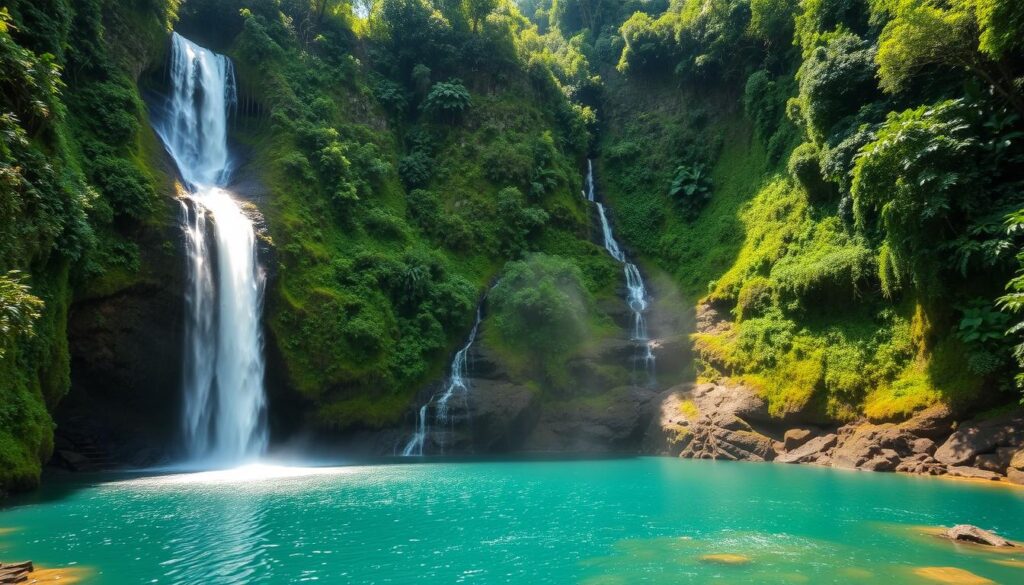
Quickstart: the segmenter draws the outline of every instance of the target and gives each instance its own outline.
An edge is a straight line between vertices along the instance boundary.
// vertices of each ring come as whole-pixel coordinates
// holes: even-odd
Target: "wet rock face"
[[[184,314],[184,241],[177,220],[178,201],[169,199],[165,225],[144,228],[137,236],[141,269],[132,281],[107,290],[93,290],[75,301],[70,311],[68,327],[69,350],[72,358],[72,389],[55,412],[58,439],[67,434],[84,435],[104,449],[117,464],[150,465],[165,459],[176,442],[181,409],[181,374]]]
[[[546,404],[540,417],[522,447],[529,451],[594,452],[636,452],[643,433],[650,421],[657,393],[649,389],[634,387],[624,387],[613,390],[605,399],[595,401],[565,401]]]

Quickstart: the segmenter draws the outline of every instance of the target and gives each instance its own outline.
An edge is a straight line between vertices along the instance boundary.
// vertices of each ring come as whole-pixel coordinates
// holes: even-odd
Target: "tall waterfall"
[[[415,432],[403,450],[402,456],[423,456],[425,442],[430,430],[428,418],[428,408],[434,403],[435,412],[434,421],[437,426],[451,425],[452,421],[450,409],[450,401],[454,398],[458,397],[464,400],[468,397],[469,390],[468,373],[468,358],[469,352],[476,338],[482,318],[481,307],[478,305],[474,324],[465,344],[455,355],[451,363],[448,379],[444,388],[440,393],[434,395],[418,409]]]
[[[655,372],[655,358],[647,329],[645,314],[648,308],[648,295],[644,282],[637,266],[628,260],[615,238],[603,204],[595,200],[595,190],[592,160],[588,159],[587,164],[586,188],[584,194],[589,202],[593,202],[597,208],[602,230],[604,247],[613,258],[623,265],[627,289],[627,303],[633,315],[633,328],[630,339],[638,344],[639,351],[636,358],[647,375],[647,382],[653,384]]]
[[[184,402],[183,429],[186,447],[191,457],[218,463],[233,463],[264,452],[267,442],[263,347],[260,318],[265,277],[256,257],[256,241],[253,224],[225,188],[231,173],[227,139],[227,119],[237,97],[232,61],[173,33],[170,68],[171,90],[163,117],[155,116],[155,128],[175,162],[188,190],[189,201],[182,201],[182,226],[186,235],[188,274],[183,392]]]

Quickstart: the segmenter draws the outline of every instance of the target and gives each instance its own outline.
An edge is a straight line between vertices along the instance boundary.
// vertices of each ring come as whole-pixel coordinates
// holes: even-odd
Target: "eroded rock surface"
[[[739,385],[700,384],[676,386],[660,396],[659,411],[648,434],[648,446],[655,451],[687,458],[764,461],[774,460],[776,454],[776,440],[760,431],[750,424],[770,421],[766,403],[747,387]]]

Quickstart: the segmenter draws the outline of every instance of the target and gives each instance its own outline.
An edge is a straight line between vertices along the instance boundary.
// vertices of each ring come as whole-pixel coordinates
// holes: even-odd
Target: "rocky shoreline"
[[[679,385],[663,393],[643,446],[646,452],[688,458],[763,461],[793,464],[810,464],[845,469],[957,477],[1024,484],[1024,410],[1016,410],[989,417],[959,420],[948,406],[938,404],[922,411],[902,422],[876,423],[864,420],[838,425],[812,425],[771,417],[765,402],[750,389],[742,385],[710,384]]]

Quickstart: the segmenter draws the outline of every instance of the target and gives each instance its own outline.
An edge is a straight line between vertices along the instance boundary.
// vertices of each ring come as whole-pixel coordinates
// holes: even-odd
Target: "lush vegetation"
[[[567,98],[571,61],[581,56],[557,37],[546,38],[508,2],[431,3],[420,0],[382,0],[371,4],[366,19],[356,16],[347,3],[309,4],[239,2],[237,15],[225,10],[223,2],[192,2],[184,5],[184,20],[205,23],[210,30],[240,30],[227,50],[236,60],[243,91],[269,113],[240,132],[274,198],[265,212],[275,244],[279,270],[268,308],[273,337],[284,358],[290,385],[313,404],[314,423],[331,430],[399,423],[419,387],[441,375],[448,356],[467,335],[477,305],[506,263],[534,250],[575,259],[576,265],[605,279],[588,279],[593,293],[608,294],[615,273],[601,268],[610,263],[588,239],[586,207],[579,199],[580,167],[589,142],[590,111]],[[510,360],[532,349],[517,344],[510,330]]]
[[[605,79],[601,168],[627,240],[675,276],[692,298],[726,319],[720,326],[695,336],[704,378],[735,377],[761,390],[777,415],[798,410],[841,420],[863,414],[882,419],[902,416],[939,399],[968,408],[1013,401],[1013,336],[1005,310],[1019,311],[1019,278],[1011,281],[1012,293],[999,299],[1014,270],[1021,237],[1015,213],[1022,205],[1021,66],[1024,10],[1017,3],[998,0],[895,0],[880,2],[849,0],[675,0],[661,10],[646,9],[625,16],[607,1],[541,2],[545,14],[566,12],[565,3],[595,17],[583,23],[558,23],[564,34],[583,37],[582,49]]]
[[[68,390],[70,371],[66,332],[68,309],[75,295],[106,294],[131,284],[141,268],[134,233],[159,220],[166,207],[157,205],[157,188],[167,180],[153,166],[154,143],[146,138],[145,116],[132,74],[147,65],[146,59],[158,53],[170,24],[173,7],[159,0],[136,3],[130,8],[97,0],[12,2],[0,9],[0,228],[0,489],[32,487],[52,448],[52,422],[48,412]]]
[[[75,302],[117,294],[137,284],[146,272],[146,246],[175,247],[157,233],[172,222],[174,188],[138,89],[158,91],[168,31],[174,27],[236,61],[241,102],[232,137],[248,162],[238,172],[270,195],[258,198],[273,256],[266,308],[270,350],[310,425],[336,430],[397,424],[421,386],[441,376],[449,355],[466,336],[478,303],[491,294],[485,339],[510,369],[539,391],[572,400],[573,385],[559,365],[581,355],[612,328],[599,306],[615,297],[621,270],[592,239],[590,211],[579,195],[585,158],[593,156],[619,232],[635,257],[666,270],[715,326],[693,336],[703,379],[731,377],[759,389],[777,415],[798,411],[833,420],[900,417],[940,399],[973,410],[1019,399],[1012,380],[1024,367],[1024,275],[1024,97],[1024,6],[1012,0],[343,0],[13,0],[0,13],[0,488],[30,488],[53,447],[51,411],[70,387],[67,317]]]

